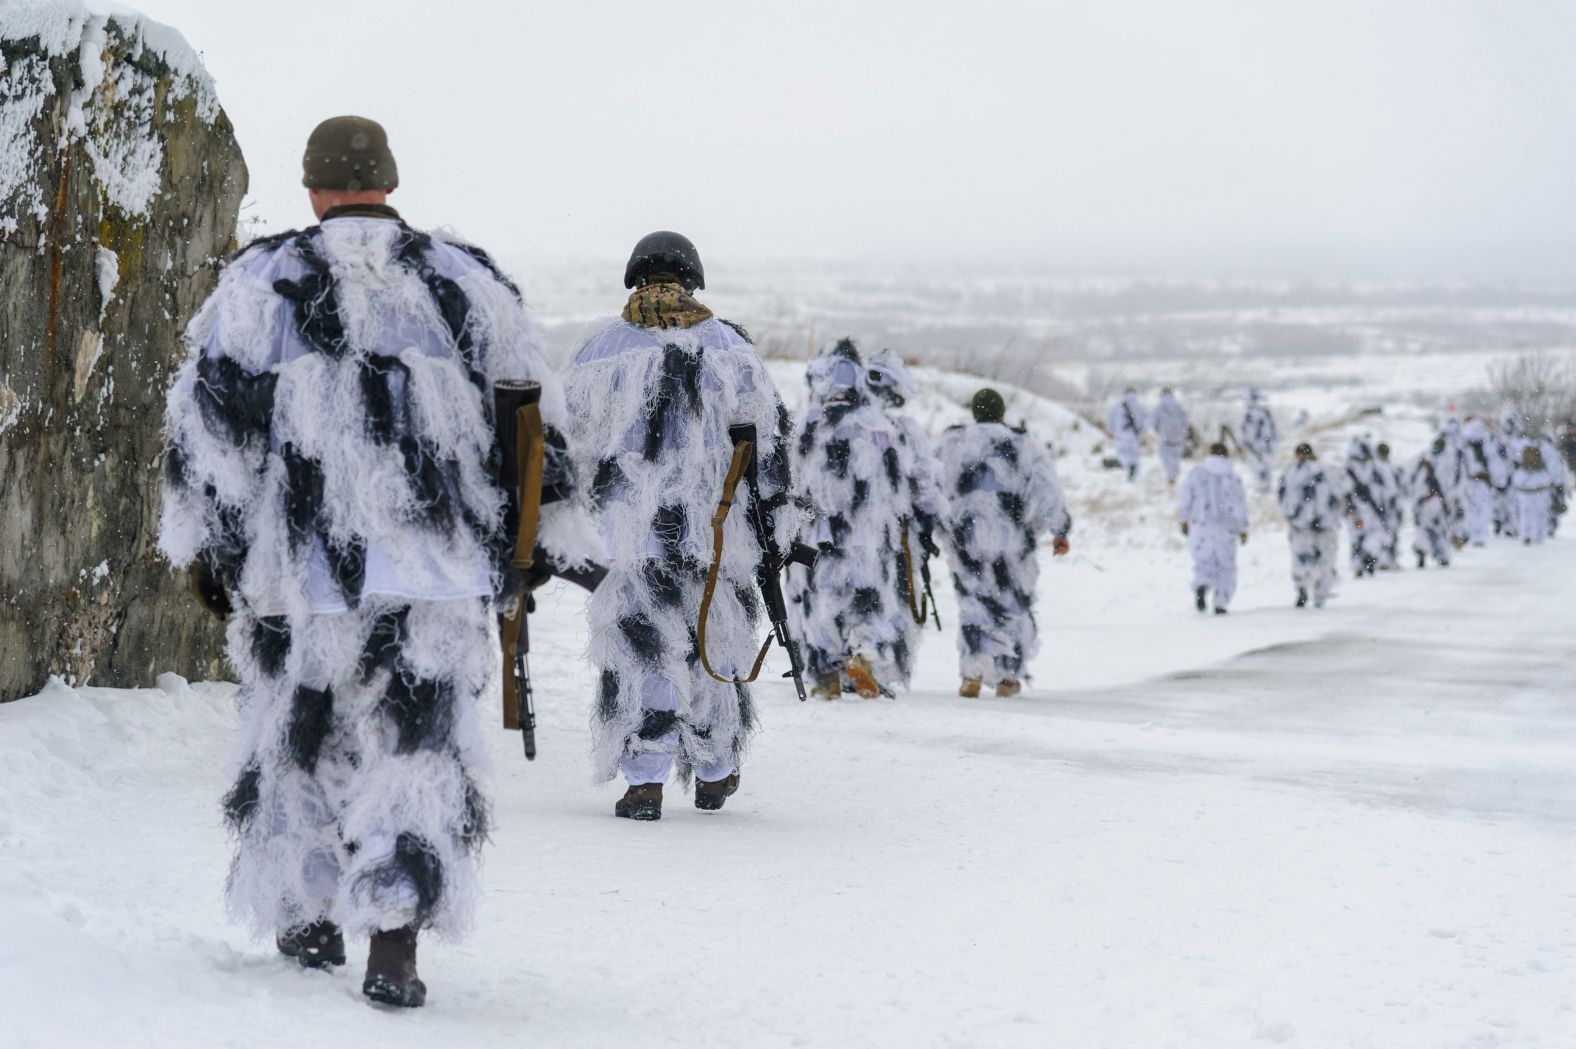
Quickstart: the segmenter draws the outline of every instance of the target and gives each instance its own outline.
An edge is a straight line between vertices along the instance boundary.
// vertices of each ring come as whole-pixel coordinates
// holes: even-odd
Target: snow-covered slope
[[[554,586],[532,628],[543,756],[526,766],[514,734],[493,734],[497,826],[476,938],[421,948],[430,1005],[413,1015],[381,1013],[360,1001],[361,942],[340,974],[303,973],[225,922],[220,896],[228,855],[218,807],[234,721],[227,685],[190,685],[170,674],[149,691],[53,688],[0,710],[0,1046],[199,1047],[304,1044],[403,1046],[1174,1046],[1569,1047],[1576,1013],[1576,833],[1576,710],[1569,702],[1576,656],[1576,540],[1468,552],[1454,567],[1350,583],[1324,613],[1291,609],[1284,536],[1266,522],[1244,552],[1243,585],[1231,617],[1194,615],[1167,491],[1153,464],[1137,486],[1098,466],[1097,437],[1068,410],[1014,394],[1012,411],[1055,445],[1078,519],[1071,558],[1045,559],[1040,619],[1047,640],[1028,696],[1010,701],[957,699],[951,593],[939,588],[946,635],[930,633],[918,656],[917,689],[895,701],[798,704],[777,681],[762,689],[764,725],[739,795],[717,816],[699,814],[675,790],[660,824],[613,820],[615,789],[586,786],[591,673],[583,663],[583,597]],[[934,429],[959,419],[976,380],[921,370],[916,410]],[[799,395],[791,365],[772,365],[786,393]]]

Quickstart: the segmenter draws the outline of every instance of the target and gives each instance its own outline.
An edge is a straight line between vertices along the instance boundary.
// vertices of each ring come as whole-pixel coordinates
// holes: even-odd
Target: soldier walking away
[[[1135,388],[1128,387],[1120,401],[1108,413],[1107,428],[1113,438],[1118,459],[1130,482],[1137,478],[1142,438],[1148,424],[1147,413]]]
[[[1421,453],[1412,468],[1406,485],[1411,501],[1414,527],[1413,547],[1419,569],[1425,568],[1430,555],[1441,568],[1449,565],[1453,546],[1454,523],[1457,513],[1456,459],[1450,454],[1448,438],[1439,435],[1427,451]]]
[[[562,491],[573,490],[561,437],[566,415],[560,386],[544,363],[517,289],[479,248],[408,226],[386,202],[399,176],[382,126],[349,115],[326,120],[310,134],[302,178],[320,225],[254,242],[235,256],[186,333],[190,355],[168,395],[160,549],[176,567],[191,567],[196,591],[213,610],[230,612],[228,657],[241,678],[236,776],[223,808],[238,843],[227,890],[231,910],[309,969],[345,963],[344,933],[372,938],[363,992],[378,1003],[419,1007],[426,995],[416,969],[417,933],[430,928],[450,937],[465,931],[479,895],[477,861],[489,827],[478,700],[499,687],[493,599],[505,582],[504,496],[496,484],[493,388],[504,380],[538,382],[549,440],[543,472]],[[566,499],[542,510],[541,542],[562,563],[574,564],[584,511]]]
[[[1537,449],[1545,470],[1549,473],[1554,485],[1552,497],[1550,501],[1546,535],[1551,538],[1557,533],[1560,521],[1567,509],[1569,470],[1560,453],[1557,445],[1551,437],[1545,435],[1537,437],[1527,437],[1526,445]]]
[[[1518,534],[1526,545],[1542,544],[1548,537],[1557,487],[1554,475],[1547,467],[1541,449],[1534,443],[1523,444],[1521,463],[1511,475],[1508,486],[1515,496],[1518,515]]]
[[[705,273],[696,247],[681,234],[661,230],[638,241],[625,268],[625,287],[632,291],[620,317],[607,320],[576,350],[564,376],[578,470],[589,478],[608,574],[589,601],[589,659],[599,674],[592,716],[594,775],[607,782],[622,773],[628,790],[613,808],[616,816],[637,820],[661,819],[664,784],[675,774],[682,785],[694,776],[694,805],[704,811],[718,811],[739,788],[742,761],[757,720],[748,672],[763,608],[755,590],[757,571],[766,556],[750,524],[751,508],[728,515],[715,530],[711,523],[727,484],[741,508],[754,500],[783,550],[788,550],[800,527],[801,513],[789,500],[788,415],[745,329],[716,317],[694,294],[705,287]]]
[[[1153,427],[1158,439],[1158,454],[1168,483],[1174,486],[1180,473],[1181,462],[1192,432],[1186,411],[1175,396],[1170,386],[1163,388],[1153,415]]]
[[[805,642],[806,662],[818,694],[830,700],[841,697],[845,683],[864,699],[895,694],[895,686],[908,684],[912,671],[913,591],[904,550],[911,523],[922,514],[923,493],[908,482],[920,469],[899,425],[873,401],[865,360],[852,340],[845,338],[826,348],[808,364],[809,401],[797,422],[793,454],[801,492],[819,520],[814,538],[821,554],[812,569],[790,573],[790,594]]]
[[[884,349],[871,356],[865,373],[866,387],[873,402],[894,424],[901,449],[899,463],[906,472],[902,479],[913,514],[900,544],[899,587],[907,595],[910,616],[903,620],[905,643],[911,659],[916,655],[931,618],[940,630],[939,614],[934,607],[930,590],[929,560],[941,554],[935,538],[946,515],[947,498],[943,491],[940,463],[923,428],[911,414],[903,410],[915,394],[914,378],[907,364],[895,351]]]
[[[1486,544],[1494,523],[1497,493],[1508,484],[1508,476],[1505,472],[1503,458],[1498,452],[1495,439],[1481,418],[1468,418],[1462,428],[1461,437],[1466,478],[1465,523],[1467,538],[1475,548]]]
[[[1248,388],[1245,392],[1245,405],[1240,437],[1240,445],[1251,468],[1257,490],[1267,493],[1271,487],[1273,463],[1279,437],[1274,417],[1262,392],[1256,388]]]
[[[1498,432],[1492,435],[1487,446],[1491,454],[1497,458],[1499,482],[1495,496],[1494,533],[1511,539],[1519,537],[1520,501],[1511,484],[1511,475],[1523,463],[1523,451],[1528,442],[1524,421],[1520,413],[1514,410],[1507,410],[1501,414],[1498,424]]]
[[[1279,508],[1287,523],[1297,608],[1305,607],[1311,601],[1315,608],[1322,608],[1332,594],[1336,579],[1340,523],[1343,506],[1341,494],[1317,458],[1311,445],[1304,443],[1295,448],[1295,461],[1280,478],[1277,495]]]
[[[1341,481],[1345,500],[1345,512],[1352,531],[1351,548],[1351,566],[1354,579],[1358,579],[1375,574],[1381,561],[1384,538],[1390,526],[1388,521],[1389,505],[1385,476],[1379,468],[1372,443],[1367,437],[1356,436],[1348,444],[1347,459]]]
[[[1188,538],[1193,562],[1193,584],[1196,609],[1201,613],[1207,611],[1212,590],[1215,614],[1226,614],[1237,584],[1237,546],[1248,541],[1248,520],[1245,490],[1229,459],[1229,450],[1224,443],[1218,442],[1211,446],[1209,457],[1190,471],[1183,483],[1179,498],[1180,531]]]
[[[1406,489],[1401,469],[1391,459],[1391,448],[1387,443],[1381,442],[1375,446],[1376,459],[1374,468],[1376,475],[1381,480],[1385,509],[1383,533],[1381,537],[1378,566],[1381,571],[1391,571],[1399,568],[1400,533],[1403,522],[1403,496]]]
[[[998,391],[982,388],[971,401],[974,424],[955,426],[945,432],[938,446],[951,505],[944,536],[959,602],[959,648],[962,697],[977,698],[983,685],[993,686],[998,696],[1018,695],[1040,645],[1033,610],[1039,572],[1038,541],[1042,534],[1052,534],[1054,556],[1067,554],[1072,523],[1054,465],[1046,450],[1023,431],[1004,425],[1005,403]]]

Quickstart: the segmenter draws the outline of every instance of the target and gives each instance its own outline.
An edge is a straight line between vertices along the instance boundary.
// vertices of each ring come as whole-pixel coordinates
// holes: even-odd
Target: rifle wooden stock
[[[495,418],[501,455],[499,485],[507,494],[514,528],[515,540],[510,559],[510,567],[524,573],[534,566],[545,463],[545,432],[540,413],[540,383],[503,381],[495,385]],[[526,759],[535,759],[535,719],[528,669],[528,617],[532,599],[524,590],[498,615],[504,660],[503,719],[505,729],[521,731]]]

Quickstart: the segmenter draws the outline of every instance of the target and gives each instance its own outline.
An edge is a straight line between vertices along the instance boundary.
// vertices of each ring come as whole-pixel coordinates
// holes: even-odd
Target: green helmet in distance
[[[977,392],[972,399],[971,408],[975,421],[979,423],[1000,423],[1004,417],[1006,407],[1003,397],[995,390],[988,387]]]

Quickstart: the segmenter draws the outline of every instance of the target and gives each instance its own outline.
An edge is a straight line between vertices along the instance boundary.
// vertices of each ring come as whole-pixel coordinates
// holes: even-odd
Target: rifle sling
[[[739,483],[753,454],[753,444],[747,440],[735,442],[733,455],[724,483],[722,496],[712,518],[713,542],[713,557],[708,572],[699,609],[696,636],[701,663],[708,675],[718,682],[737,685],[754,683],[758,678],[775,634],[770,633],[760,648],[749,676],[743,679],[722,676],[713,668],[709,659],[706,636],[710,610],[719,576],[724,547],[724,525],[731,510]]]
[[[901,548],[907,585],[907,594],[910,613],[916,625],[924,627],[928,619],[928,597],[916,599],[916,591],[913,566],[914,562],[909,537],[908,518],[900,519],[901,541]]]

